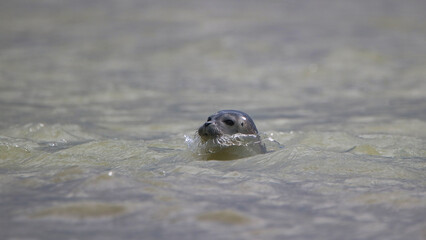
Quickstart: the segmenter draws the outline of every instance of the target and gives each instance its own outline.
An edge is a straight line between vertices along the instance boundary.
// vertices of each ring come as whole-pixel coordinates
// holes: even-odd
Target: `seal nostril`
[[[212,123],[210,122],[205,122],[204,125],[204,127],[206,127],[210,125]]]

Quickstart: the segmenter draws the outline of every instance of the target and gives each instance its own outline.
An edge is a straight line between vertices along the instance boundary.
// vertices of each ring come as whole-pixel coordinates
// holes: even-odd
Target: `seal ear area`
[[[254,123],[251,119],[247,118],[242,118],[239,122],[239,126],[238,126],[240,130],[239,132],[246,134],[258,134],[257,128],[256,127]]]

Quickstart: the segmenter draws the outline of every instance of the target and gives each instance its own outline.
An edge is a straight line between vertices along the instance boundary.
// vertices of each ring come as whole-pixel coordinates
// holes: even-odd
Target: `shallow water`
[[[420,239],[426,239],[426,12],[424,0],[394,1],[264,1],[260,2],[216,1],[36,1],[17,0],[0,2],[0,239]],[[268,153],[231,161],[205,161],[196,156],[186,142],[209,115],[220,109],[239,109],[251,115],[267,145]]]

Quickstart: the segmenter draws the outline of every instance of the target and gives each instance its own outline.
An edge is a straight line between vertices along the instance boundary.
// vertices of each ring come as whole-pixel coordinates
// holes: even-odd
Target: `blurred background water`
[[[397,1],[393,0],[354,1],[320,0],[255,1],[127,0],[116,1],[4,0],[0,5],[0,239],[422,239],[426,238],[426,2],[422,0]],[[239,109],[251,115],[264,139],[275,139],[285,148],[269,144],[269,153],[232,161],[202,161],[192,154],[185,142],[185,136],[192,136],[209,115],[220,109]]]

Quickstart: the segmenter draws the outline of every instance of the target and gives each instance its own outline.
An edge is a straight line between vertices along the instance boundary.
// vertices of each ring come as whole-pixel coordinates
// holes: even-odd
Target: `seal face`
[[[216,138],[223,135],[232,135],[237,133],[248,134],[258,134],[258,131],[253,121],[249,115],[243,112],[235,110],[222,110],[208,117],[207,121],[198,129],[198,133],[203,140],[205,141],[209,139]]]
[[[202,143],[206,144],[206,152],[209,154],[208,159],[234,159],[249,156],[260,153],[265,153],[267,148],[262,144],[258,132],[258,131],[253,121],[249,115],[243,112],[235,110],[222,110],[208,117],[207,121],[198,128],[198,135],[200,136]]]

